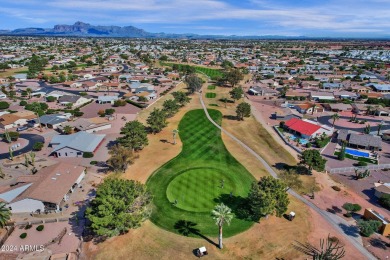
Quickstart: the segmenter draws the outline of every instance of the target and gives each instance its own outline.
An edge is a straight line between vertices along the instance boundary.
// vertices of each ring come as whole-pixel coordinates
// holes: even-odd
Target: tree
[[[223,247],[222,236],[223,238],[223,226],[225,223],[229,225],[234,216],[233,215],[230,208],[222,203],[215,206],[214,210],[212,210],[211,215],[212,213],[212,217],[216,222],[216,224],[219,228],[219,248],[222,249]]]
[[[117,139],[120,144],[125,147],[128,148],[132,149],[134,151],[139,150],[143,150],[144,146],[148,145],[148,141],[147,134],[145,126],[141,123],[139,121],[135,120],[136,121],[131,121],[126,123],[124,127],[122,128],[120,133],[124,135],[125,136],[120,137]]]
[[[299,155],[300,163],[300,164],[308,166],[310,171],[313,169],[317,171],[324,171],[326,162],[327,160],[323,158],[318,150],[312,149],[307,150],[303,151],[301,155]]]
[[[158,109],[154,108],[152,112],[150,114],[146,121],[150,128],[153,134],[154,133],[155,134],[160,132],[163,128],[167,126],[166,118],[166,114],[165,111]]]
[[[120,171],[125,172],[128,166],[129,165],[133,164],[134,160],[138,157],[134,156],[133,151],[128,149],[124,147],[119,144],[116,144],[110,148],[109,153],[111,157],[108,159],[107,164],[111,166],[111,168],[115,171]]]
[[[186,104],[190,102],[191,98],[190,98],[186,95],[187,94],[181,91],[176,91],[178,92],[173,92],[172,95],[173,96],[175,101],[182,107],[186,105]]]
[[[240,120],[244,120],[244,117],[250,117],[251,112],[251,108],[249,104],[250,103],[243,102],[238,105],[236,109],[237,119]]]
[[[363,236],[367,237],[371,236],[374,232],[377,232],[379,228],[382,224],[380,221],[372,220],[358,220],[358,225],[360,232]]]
[[[279,176],[282,181],[287,184],[289,188],[290,187],[296,190],[299,190],[303,188],[303,183],[299,176],[299,175],[296,170],[292,169],[288,169],[281,172]]]
[[[229,93],[231,97],[234,101],[237,100],[241,99],[243,94],[244,94],[244,92],[242,88],[240,87],[234,87]]]
[[[65,133],[67,135],[71,134],[73,129],[72,128],[71,126],[67,125],[66,124],[63,128],[63,133]]]
[[[44,103],[32,102],[34,103],[28,104],[25,107],[26,111],[27,110],[33,111],[37,115],[38,123],[40,127],[40,131],[42,132],[42,126],[40,122],[40,116],[41,112],[43,115],[44,111],[48,108],[48,105]]]
[[[8,64],[6,63],[0,63],[0,70],[4,71],[9,68]]]
[[[366,107],[366,115],[369,115],[370,114],[372,110],[372,105],[371,107],[370,105]]]
[[[304,243],[297,242],[293,246],[295,249],[309,256],[314,260],[335,260],[342,259],[345,255],[345,251],[343,246],[339,245],[339,239],[335,240],[330,238],[328,234],[328,238],[326,240],[322,239],[320,241],[320,247],[319,249],[312,245],[308,243],[302,244]]]
[[[254,221],[259,221],[261,217],[271,214],[271,215],[275,214],[279,217],[286,212],[289,202],[286,190],[287,188],[286,184],[282,181],[274,178],[270,176],[265,176],[267,177],[262,177],[258,183],[254,182],[251,187],[248,197],[248,203],[250,208],[251,216]]]
[[[138,182],[131,180],[108,178],[98,187],[95,198],[91,201],[90,205],[86,210],[86,217],[91,223],[91,230],[97,235],[104,237],[104,238],[126,233],[129,229],[139,227],[145,220],[149,218],[151,212],[150,207],[150,203],[152,199],[151,194],[147,191],[146,186]]]
[[[345,159],[346,151],[346,143],[344,142],[343,141],[342,146],[340,152],[338,155],[338,159],[341,161],[343,161]]]
[[[203,84],[203,82],[201,78],[200,78],[195,74],[189,74],[191,75],[187,75],[185,79],[185,84],[186,82],[189,92],[189,93],[193,93],[200,90]]]
[[[56,97],[52,96],[48,96],[47,98],[46,96],[46,101],[48,102],[52,102],[56,101]]]
[[[177,113],[179,109],[179,105],[175,100],[171,99],[167,100],[165,100],[163,104],[163,110],[168,118],[173,116]]]
[[[233,87],[241,81],[244,77],[242,73],[239,69],[232,69],[228,71],[225,76],[227,83],[228,81],[231,85]]]
[[[113,115],[115,113],[115,109],[109,108],[107,109],[105,109],[105,115]]]
[[[11,217],[11,213],[6,203],[2,202],[0,202],[0,227],[3,228],[7,223],[10,219]]]
[[[379,199],[379,204],[385,208],[389,210],[390,210],[390,194],[383,194]]]
[[[380,133],[380,132],[383,126],[383,122],[380,122],[377,127],[378,127],[377,134],[379,137]]]
[[[338,113],[336,113],[331,116],[331,117],[333,120],[332,127],[334,127],[335,122],[340,119],[340,117]]]
[[[371,130],[371,128],[370,124],[367,124],[364,129],[364,133],[366,134],[370,134]]]

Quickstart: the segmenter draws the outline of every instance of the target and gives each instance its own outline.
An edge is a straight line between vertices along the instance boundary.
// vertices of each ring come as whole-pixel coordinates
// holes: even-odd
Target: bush
[[[126,105],[126,101],[124,100],[118,100],[114,101],[114,102],[113,106],[116,107],[125,106]]]
[[[145,108],[149,105],[147,104],[143,104],[135,102],[131,100],[127,100],[126,102],[135,106],[139,108]]]
[[[311,148],[312,146],[312,145],[309,141],[306,145],[307,148]]]
[[[56,101],[56,98],[52,96],[47,96],[49,97],[46,97],[47,102],[52,102]]]
[[[344,216],[348,218],[351,218],[352,216],[352,214],[350,213],[345,213]]]
[[[20,236],[21,239],[25,239],[27,237],[27,233],[22,233]]]
[[[83,116],[84,114],[84,112],[78,111],[74,111],[73,114],[74,116],[79,117]]]
[[[366,162],[360,161],[356,164],[359,166],[367,166],[368,164]]]
[[[95,165],[99,162],[95,161],[91,161],[90,163],[91,165]]]
[[[356,212],[361,210],[363,208],[358,204],[348,203],[344,203],[342,207],[346,210],[348,211],[348,213],[352,212]]]
[[[34,142],[33,149],[35,151],[41,151],[44,145],[42,142],[36,142],[35,144]]]
[[[19,105],[24,107],[25,106],[29,103],[28,102],[24,100],[20,101]]]
[[[115,109],[105,109],[105,115],[111,115],[115,113]]]
[[[332,190],[333,189],[336,191],[341,191],[341,188],[337,186],[332,186]]]
[[[33,226],[29,224],[27,226],[26,224],[25,230],[27,230],[31,228]]]
[[[0,109],[8,109],[10,105],[9,103],[4,101],[0,101]]]
[[[38,226],[37,226],[36,230],[38,231],[42,231],[44,229],[44,225],[40,225]]]
[[[20,135],[20,133],[18,132],[9,132],[9,136],[11,139],[11,141],[17,141]]]
[[[95,155],[91,152],[84,152],[83,154],[83,158],[91,158]]]

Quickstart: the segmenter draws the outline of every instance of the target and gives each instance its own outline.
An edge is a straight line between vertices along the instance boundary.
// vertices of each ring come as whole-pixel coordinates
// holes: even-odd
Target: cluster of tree
[[[390,107],[390,99],[384,99],[372,98],[368,98],[366,102],[364,103],[368,104],[381,105],[385,107]]]
[[[46,103],[40,102],[31,102],[33,103],[26,104],[24,108],[27,110],[32,111],[39,115],[39,116],[43,115],[48,108],[48,105]]]
[[[203,84],[204,83],[202,79],[195,74],[190,74],[185,77],[185,82],[187,85],[188,90],[191,95],[193,93],[200,90]]]
[[[104,110],[99,110],[98,113],[99,116],[101,117],[113,115],[115,113],[115,109],[111,108],[108,108]]]
[[[380,221],[372,220],[358,220],[358,225],[360,232],[363,236],[367,237],[371,236],[374,232],[377,232],[379,228],[382,224]]]
[[[309,169],[310,171],[314,169],[314,170],[319,171],[324,171],[325,169],[325,165],[327,160],[323,158],[318,150],[313,149],[309,149],[304,151],[303,151],[301,155],[299,155],[300,163],[302,165],[306,165]]]
[[[283,181],[276,179],[270,176],[265,176],[267,177],[262,177],[258,183],[254,182],[251,187],[248,197],[248,201],[251,219],[255,221],[259,221],[262,216],[272,215],[276,214],[276,216],[281,217],[283,213],[285,213],[289,204],[289,199],[286,191],[287,187]]]
[[[0,70],[4,71],[9,68],[8,64],[6,63],[0,63]]]
[[[147,191],[146,186],[138,182],[131,180],[108,178],[98,187],[95,198],[91,201],[90,205],[86,210],[86,216],[90,222],[90,228],[95,234],[103,238],[110,237],[126,233],[129,229],[139,227],[145,220],[149,218],[151,213],[150,204],[152,200],[151,194]]]
[[[325,135],[327,134],[323,133],[321,136],[317,137],[315,137],[314,141],[317,147],[322,148],[324,147],[330,142],[331,138],[331,137]]]
[[[244,76],[241,70],[239,69],[230,69],[226,71],[225,71],[223,76],[218,79],[217,82],[218,85],[223,85],[227,83],[228,83],[233,87],[239,83],[244,77]]]
[[[351,217],[353,212],[354,213],[359,211],[363,208],[358,204],[348,203],[344,203],[342,207],[348,212],[344,215],[347,217]]]
[[[279,175],[280,179],[289,187],[295,190],[301,190],[303,186],[303,183],[296,169],[292,168],[282,171]]]
[[[194,74],[196,71],[195,67],[188,65],[174,64],[173,63],[172,68],[174,71],[178,71],[183,73],[187,75],[190,74]]]
[[[241,88],[243,87],[234,87],[229,93],[231,97],[234,101],[235,102],[237,100],[241,99],[244,93],[243,89]]]
[[[28,72],[27,77],[30,78],[35,78],[39,72],[43,71],[45,66],[47,65],[47,60],[44,58],[33,54],[28,65]]]

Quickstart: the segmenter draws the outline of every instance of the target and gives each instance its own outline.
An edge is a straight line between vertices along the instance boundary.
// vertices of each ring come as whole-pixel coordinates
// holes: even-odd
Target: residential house
[[[320,113],[324,112],[324,107],[318,104],[308,103],[303,103],[301,104],[297,104],[296,103],[295,108],[298,112],[302,114],[311,113]]]
[[[113,103],[119,99],[119,97],[117,96],[99,96],[97,100],[95,101],[100,104],[105,104],[109,103],[110,104],[115,104]]]
[[[390,84],[378,84],[368,83],[370,84],[366,84],[366,86],[372,87],[374,91],[382,93],[389,93],[390,91]]]
[[[310,95],[311,99],[319,101],[320,100],[334,100],[335,98],[333,94],[334,93],[328,92],[317,92],[314,91],[310,92]]]
[[[87,133],[93,133],[111,128],[111,123],[107,122],[106,119],[98,118],[94,119],[94,118],[89,119],[81,118],[76,119],[78,120],[68,122],[63,124],[59,126],[59,130],[63,132],[63,130],[65,126],[69,126],[76,132],[84,131]]]
[[[82,131],[74,134],[68,135],[58,135],[53,137],[49,145],[54,148],[52,154],[57,157],[82,157],[84,152],[88,152],[93,153],[98,149],[99,145],[104,141],[105,135],[96,135]]]
[[[334,92],[333,93],[333,94],[336,98],[341,99],[345,99],[354,100],[358,99],[359,96],[356,93],[347,91],[336,91]]]
[[[353,109],[352,105],[348,104],[338,103],[334,103],[336,104],[324,104],[324,106],[329,108],[330,111],[335,112],[348,111],[352,111]]]
[[[337,141],[341,144],[345,143],[349,147],[360,149],[373,150],[381,150],[382,148],[382,142],[381,137],[368,134],[363,134],[353,133],[347,129],[343,129],[338,131]]]
[[[73,108],[74,107],[78,107],[91,101],[90,100],[89,98],[88,98],[76,95],[64,95],[59,98],[57,102],[61,105],[64,106],[68,106],[68,104],[71,104]]]
[[[342,88],[343,88],[343,84],[341,83],[323,83],[322,86],[323,89],[327,89],[332,90],[336,89],[338,90]]]
[[[36,117],[36,115],[31,111],[26,111],[20,111],[16,113],[5,114],[1,116],[0,117],[0,128],[3,129],[8,129],[15,128],[21,126],[27,125],[29,120],[37,118]]]
[[[314,138],[314,137],[322,135],[322,134],[329,135],[333,134],[334,128],[327,126],[318,124],[318,123],[305,119],[303,120],[295,118],[293,118],[285,122],[284,128],[289,131],[293,133],[298,135],[303,138],[306,139]]]
[[[43,115],[39,118],[39,122],[40,122],[42,126],[52,129],[57,129],[63,123],[68,121],[69,120],[69,116],[62,114],[49,114],[47,115]]]
[[[267,87],[258,87],[254,86],[256,87],[250,87],[250,89],[248,91],[249,94],[258,96],[276,96],[280,93],[278,91]]]
[[[63,206],[67,202],[74,191],[80,184],[85,175],[85,168],[83,167],[65,163],[59,163],[43,168],[34,175],[19,176],[11,186],[4,186],[0,187],[0,199],[6,202],[12,213],[32,213],[57,212],[61,211]]]

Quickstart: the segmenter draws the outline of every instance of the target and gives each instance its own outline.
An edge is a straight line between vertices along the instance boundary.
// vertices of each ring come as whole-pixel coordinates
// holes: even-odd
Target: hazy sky
[[[213,34],[257,35],[324,36],[347,36],[351,37],[362,36],[390,36],[390,0],[333,0],[327,1],[307,0],[186,0],[1,0],[0,11],[0,29],[11,29],[29,27],[39,27],[50,28],[56,24],[72,24],[78,20],[96,25],[133,25],[151,32],[163,32]]]

